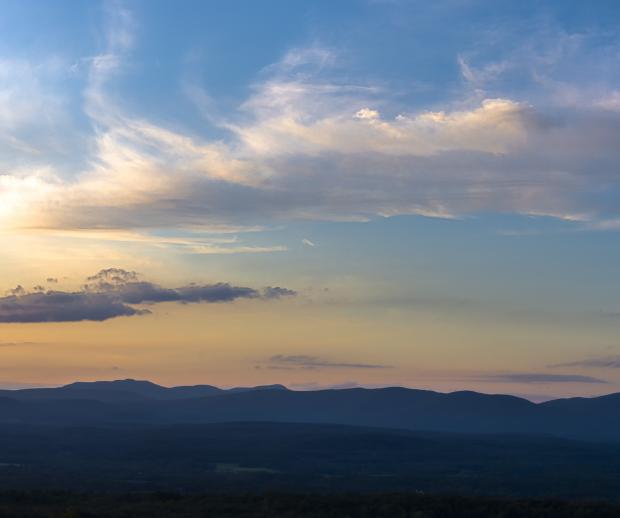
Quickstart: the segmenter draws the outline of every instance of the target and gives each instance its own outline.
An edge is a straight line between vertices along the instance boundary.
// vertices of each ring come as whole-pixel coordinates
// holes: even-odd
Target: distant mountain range
[[[147,399],[164,400],[175,400],[197,398],[221,394],[229,394],[249,391],[270,390],[288,390],[284,385],[270,385],[250,387],[239,387],[228,389],[223,389],[209,385],[164,387],[148,381],[129,379],[123,380],[86,382],[77,382],[54,388],[38,388],[15,390],[0,390],[0,397],[7,397],[22,400],[55,399],[87,399],[106,402],[120,402],[139,401]]]
[[[620,393],[600,397],[560,399],[537,404],[521,398],[505,395],[491,395],[467,391],[447,393],[401,388],[365,389],[361,388],[311,391],[292,391],[281,385],[221,389],[210,385],[163,387],[148,381],[120,380],[74,383],[62,387],[0,391],[0,424],[72,425],[164,425],[186,423],[199,424],[233,422],[276,422],[321,423],[440,432],[546,435],[587,440],[620,441]]]

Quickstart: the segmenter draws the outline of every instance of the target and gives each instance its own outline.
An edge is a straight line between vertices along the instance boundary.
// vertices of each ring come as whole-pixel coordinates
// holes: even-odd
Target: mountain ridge
[[[130,379],[98,382],[78,382],[56,388],[0,391],[0,425],[10,423],[57,425],[166,425],[182,423],[265,422],[322,423],[427,431],[467,433],[490,433],[547,434],[574,439],[620,441],[620,393],[591,398],[569,398],[537,403],[516,396],[462,391],[447,393],[400,387],[333,389],[310,391],[296,391],[277,385],[223,389],[209,385],[165,387],[143,380]]]
[[[192,390],[210,392],[214,394],[230,394],[239,392],[265,390],[281,390],[300,393],[313,393],[352,390],[368,391],[399,390],[429,394],[449,395],[456,397],[468,397],[472,395],[485,397],[504,398],[526,402],[533,405],[542,406],[561,401],[591,401],[601,399],[620,398],[620,392],[606,394],[594,396],[577,396],[551,399],[538,402],[529,400],[525,397],[511,394],[481,392],[470,390],[459,390],[448,392],[441,392],[428,389],[423,389],[399,386],[335,388],[324,388],[312,390],[298,390],[292,389],[282,384],[273,384],[224,388],[208,384],[169,386],[160,385],[148,380],[142,380],[131,378],[123,379],[87,381],[76,381],[64,385],[52,387],[39,387],[12,389],[0,389],[0,395],[22,395],[26,394],[39,395],[58,393],[62,391],[92,389],[109,389],[118,392],[122,391],[138,394],[146,392],[143,388],[148,387],[153,393],[171,391],[186,392],[190,395]]]

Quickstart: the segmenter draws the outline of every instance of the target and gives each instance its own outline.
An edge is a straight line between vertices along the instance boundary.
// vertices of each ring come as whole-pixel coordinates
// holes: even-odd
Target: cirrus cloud
[[[531,101],[507,94],[470,95],[471,84],[478,69],[461,57],[459,62],[466,83],[461,96],[427,108],[395,106],[392,93],[386,85],[346,81],[337,75],[338,54],[317,46],[289,51],[280,61],[266,68],[243,103],[225,117],[207,111],[208,119],[223,135],[215,139],[165,127],[120,109],[121,103],[110,94],[111,84],[131,59],[134,24],[127,9],[111,14],[106,46],[100,54],[85,61],[88,65],[85,113],[95,130],[83,170],[69,177],[42,156],[25,168],[5,170],[0,176],[0,227],[78,230],[175,228],[192,226],[255,225],[257,221],[292,219],[364,220],[372,217],[405,214],[451,218],[487,211],[556,217],[591,229],[593,222],[618,218],[616,197],[620,184],[616,166],[619,161],[620,115],[615,102],[552,103],[539,98]],[[491,67],[482,77],[502,75],[506,65]],[[194,86],[195,99],[209,98],[207,93]],[[617,99],[613,88],[605,99]]]
[[[620,356],[616,355],[614,356],[610,356],[592,357],[580,360],[550,365],[550,367],[578,367],[608,369],[620,369]]]
[[[511,373],[483,374],[471,377],[477,381],[508,383],[536,384],[557,383],[575,383],[598,384],[604,384],[609,382],[602,379],[584,375],[574,374],[533,373],[527,373],[509,372]]]
[[[390,365],[368,363],[352,362],[334,361],[310,355],[291,355],[280,354],[270,357],[266,363],[257,365],[256,368],[265,368],[275,370],[295,370],[299,369],[304,370],[337,369],[389,369],[394,368]]]

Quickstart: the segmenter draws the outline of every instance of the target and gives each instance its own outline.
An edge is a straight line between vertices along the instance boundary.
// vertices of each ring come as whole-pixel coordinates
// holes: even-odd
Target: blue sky
[[[288,316],[282,343],[263,343],[250,323],[222,357],[231,381],[283,372],[252,368],[268,358],[289,354],[310,355],[337,362],[389,364],[391,369],[355,372],[286,371],[285,383],[336,383],[388,384],[554,394],[609,392],[620,387],[620,377],[612,367],[593,368],[590,359],[617,357],[618,265],[620,124],[620,11],[616,2],[402,1],[194,1],[5,2],[0,21],[0,228],[6,254],[0,261],[2,288],[26,287],[12,300],[28,316],[34,287],[49,278],[62,280],[42,292],[79,293],[81,279],[111,266],[137,272],[159,286],[227,282],[255,287],[283,285],[297,294],[285,301],[231,302],[216,310],[274,322],[281,309]],[[220,354],[217,341],[203,326],[203,313],[215,311],[208,303],[192,308],[166,305],[128,317],[130,332],[115,321],[49,323],[51,313],[25,325],[12,313],[0,317],[8,343],[71,342],[70,349],[46,348],[58,370],[47,371],[27,352],[2,347],[17,382],[57,383],[77,377],[109,375],[91,366],[83,326],[95,326],[112,349],[142,351],[136,337],[156,319],[169,331],[183,321],[203,340],[187,347],[187,359],[199,349]],[[151,352],[147,362],[126,358],[126,374],[182,382],[184,359],[170,372],[161,352]],[[314,343],[303,336],[307,316],[324,328]],[[361,323],[378,330],[356,349]],[[532,388],[520,374],[546,374],[545,384],[535,375]],[[115,363],[103,350],[96,365]],[[192,380],[216,375],[205,366]],[[559,375],[583,376],[571,383]]]

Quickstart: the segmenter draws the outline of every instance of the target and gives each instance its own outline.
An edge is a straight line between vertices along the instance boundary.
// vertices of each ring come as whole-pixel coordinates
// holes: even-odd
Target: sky
[[[169,385],[206,383],[224,386],[282,383],[294,389],[395,385],[446,391],[462,389],[523,395],[533,400],[620,392],[620,279],[620,7],[616,1],[401,0],[213,1],[118,0],[109,2],[4,0],[0,22],[0,387],[49,386],[80,380],[139,378]]]

